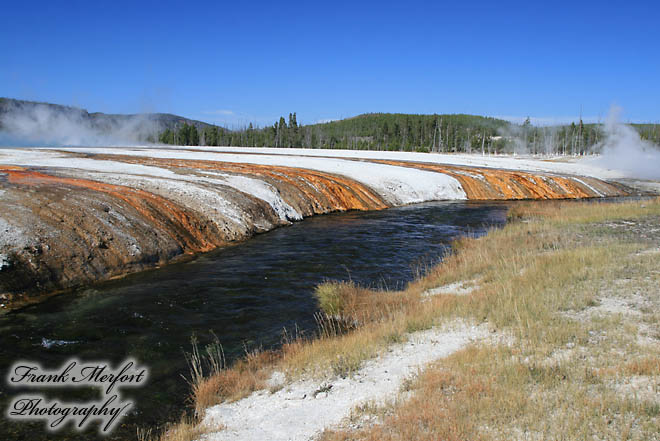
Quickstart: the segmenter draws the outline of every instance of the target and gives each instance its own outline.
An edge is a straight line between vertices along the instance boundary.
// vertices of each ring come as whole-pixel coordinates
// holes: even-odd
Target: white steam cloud
[[[601,156],[594,161],[598,166],[620,171],[628,178],[635,178],[656,180],[660,179],[660,149],[652,143],[641,139],[638,132],[634,128],[620,123],[619,118],[622,109],[613,105],[604,128],[605,140],[595,147],[601,151]]]
[[[159,131],[159,124],[151,115],[113,115],[89,114],[85,111],[79,109],[58,107],[45,104],[34,104],[27,106],[10,106],[4,113],[0,113],[0,146],[119,146],[134,145],[138,143],[145,143],[149,136],[155,136]]]

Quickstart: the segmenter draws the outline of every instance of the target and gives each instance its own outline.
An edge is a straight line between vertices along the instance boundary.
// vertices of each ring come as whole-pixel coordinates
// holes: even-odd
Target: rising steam
[[[122,146],[145,142],[159,132],[159,124],[151,115],[116,115],[90,114],[80,109],[44,104],[30,103],[21,105],[10,105],[0,111],[0,146]]]
[[[613,105],[604,128],[605,140],[595,147],[603,153],[595,162],[599,166],[623,172],[628,178],[653,179],[660,179],[660,151],[657,146],[647,141],[642,140],[635,128],[619,123],[619,117],[622,109]]]

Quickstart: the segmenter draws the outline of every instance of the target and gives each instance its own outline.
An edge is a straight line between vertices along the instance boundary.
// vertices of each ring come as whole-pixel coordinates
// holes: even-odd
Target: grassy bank
[[[517,205],[509,214],[512,222],[480,239],[462,238],[442,263],[402,292],[378,292],[347,284],[330,283],[318,287],[317,294],[326,314],[319,316],[320,337],[312,339],[287,338],[280,352],[250,354],[230,369],[223,369],[218,355],[198,354],[196,366],[211,365],[211,376],[198,376],[193,385],[193,399],[200,417],[206,407],[222,401],[238,399],[265,386],[273,371],[283,372],[289,380],[305,376],[347,376],[392,343],[405,340],[408,333],[459,319],[475,323],[487,323],[494,335],[502,336],[505,343],[482,342],[438,361],[406,384],[405,400],[394,400],[395,404],[363,406],[355,411],[354,422],[367,415],[369,424],[351,424],[345,429],[324,432],[324,440],[373,439],[656,439],[660,430],[660,225],[660,200],[618,204],[541,202]],[[177,436],[173,430],[165,433],[164,439],[194,439],[180,424]]]

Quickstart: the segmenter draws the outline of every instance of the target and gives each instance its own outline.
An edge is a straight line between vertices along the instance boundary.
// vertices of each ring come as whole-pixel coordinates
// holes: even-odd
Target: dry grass
[[[199,420],[195,418],[182,417],[180,421],[166,426],[160,433],[156,433],[151,429],[137,429],[136,439],[139,441],[191,441],[197,439],[209,431],[199,425]]]
[[[571,202],[550,203],[540,202],[528,202],[515,205],[509,212],[509,219],[513,220],[517,219],[527,221],[541,220],[544,224],[550,221],[566,224],[594,223],[609,220],[625,219],[631,220],[658,214],[658,201],[651,199],[643,201],[624,203],[602,203],[597,201],[581,203]]]
[[[656,254],[644,252],[660,242],[629,230],[627,224],[655,219],[660,232],[660,199],[622,204],[534,203],[516,205],[510,214],[511,224],[480,239],[468,238],[457,240],[445,261],[402,292],[372,291],[350,284],[331,283],[320,286],[316,292],[325,313],[319,317],[318,338],[286,340],[280,352],[252,356],[197,382],[193,389],[198,411],[218,401],[239,398],[263,386],[273,369],[284,372],[290,380],[301,375],[349,375],[391,343],[405,340],[408,333],[460,318],[478,323],[487,322],[491,329],[511,336],[510,345],[475,345],[433,365],[408,385],[410,398],[380,408],[368,405],[368,411],[379,416],[380,423],[364,429],[327,431],[324,440],[375,439],[657,439],[660,428],[660,402],[620,393],[621,378],[640,375],[658,380],[660,348],[653,336],[660,336],[656,312],[660,307],[660,272]],[[600,303],[606,296],[638,296],[641,288],[645,303],[630,314],[606,311]],[[444,294],[424,298],[421,293],[434,287],[479,279],[478,287],[467,296]],[[642,345],[638,340],[642,327],[651,343]],[[612,291],[618,280],[632,281],[623,288]]]
[[[332,318],[351,327],[360,327],[367,323],[380,322],[386,321],[399,314],[403,311],[407,311],[419,304],[419,293],[411,291],[398,292],[376,291],[360,287],[351,282],[328,282],[318,286],[315,293],[319,301],[319,305],[325,316],[321,324],[328,318]]]
[[[200,424],[204,415],[205,409],[221,402],[237,400],[246,396],[253,391],[265,388],[272,367],[281,354],[271,351],[259,351],[247,352],[244,358],[237,361],[231,368],[227,368],[222,347],[216,338],[215,342],[201,349],[193,336],[192,347],[192,353],[187,355],[191,377],[189,381],[191,392],[189,399],[193,406],[194,412],[192,416],[184,415],[178,423],[169,424],[159,431],[140,429],[137,434],[138,441],[192,441],[213,430]],[[215,427],[216,432],[221,428]]]
[[[191,373],[191,395],[190,400],[194,405],[195,415],[202,417],[206,408],[222,402],[239,400],[254,391],[265,388],[273,366],[281,359],[282,352],[257,350],[246,351],[245,356],[233,364],[231,368],[227,368],[220,343],[216,339],[214,343],[207,346],[201,354],[198,347],[193,340],[193,352],[189,356],[189,361]]]
[[[493,329],[503,330],[515,337],[510,345],[481,345],[468,348],[430,366],[409,386],[411,398],[368,412],[380,414],[380,423],[367,428],[327,431],[322,440],[435,440],[494,439],[660,439],[660,340],[652,338],[644,344],[639,343],[640,321],[648,328],[646,334],[660,336],[655,313],[660,306],[660,273],[657,254],[649,254],[644,251],[658,245],[657,237],[647,241],[635,232],[620,231],[616,223],[655,218],[655,226],[649,229],[660,231],[660,203],[656,200],[629,204],[523,204],[511,211],[514,222],[482,239],[461,239],[455,244],[454,253],[425,278],[409,288],[418,291],[459,281],[479,279],[479,289],[465,298],[456,298],[449,309],[451,315],[487,321]],[[642,304],[625,309],[611,311],[604,307],[606,296],[623,300],[615,304],[632,305],[631,299],[643,299]],[[625,288],[611,289],[619,280],[626,280]]]
[[[657,376],[660,375],[660,358],[656,356],[649,356],[641,358],[641,359],[626,363],[624,367],[624,374],[629,375],[649,376],[653,375]]]

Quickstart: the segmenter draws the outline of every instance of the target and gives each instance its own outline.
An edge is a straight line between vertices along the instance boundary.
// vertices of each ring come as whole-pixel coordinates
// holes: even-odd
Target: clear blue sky
[[[581,105],[584,117],[604,117],[613,102],[623,107],[625,120],[660,122],[660,7],[658,1],[476,2],[313,2],[274,1],[262,2],[96,2],[87,0],[83,2],[3,2],[0,31],[0,96],[75,105],[93,111],[128,113],[147,111],[170,112],[198,119],[232,125],[254,121],[264,125],[295,110],[301,123],[340,118],[367,112],[470,113],[494,116],[563,118],[578,116]]]

